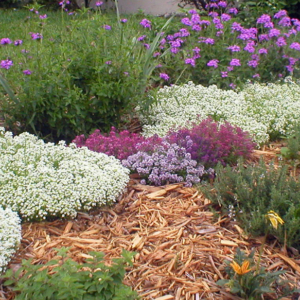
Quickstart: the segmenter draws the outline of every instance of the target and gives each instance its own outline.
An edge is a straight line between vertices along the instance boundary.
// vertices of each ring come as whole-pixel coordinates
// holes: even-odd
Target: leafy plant
[[[15,298],[17,300],[33,299],[38,300],[64,300],[62,299],[85,300],[99,299],[108,300],[121,300],[125,299],[129,300],[138,299],[137,293],[127,286],[122,283],[125,273],[125,267],[128,265],[132,266],[132,260],[134,253],[123,250],[122,254],[122,258],[113,259],[112,266],[107,266],[103,261],[104,253],[90,252],[91,258],[88,258],[86,263],[80,264],[67,257],[68,248],[60,248],[57,254],[61,259],[54,259],[43,265],[33,265],[31,260],[23,260],[21,268],[15,273],[11,270],[7,271],[4,277],[9,279],[5,283],[6,286],[10,286],[17,294]]]
[[[199,187],[204,193],[217,207],[221,208],[223,213],[240,222],[246,232],[250,233],[255,236],[262,235],[269,233],[276,237],[282,244],[286,244],[300,249],[300,212],[299,208],[300,202],[300,194],[299,196],[300,183],[298,179],[287,175],[287,166],[279,166],[277,169],[274,164],[266,165],[261,159],[259,165],[252,165],[244,166],[243,161],[239,161],[237,168],[224,167],[220,165],[216,168],[216,177],[212,186],[208,185],[203,185]],[[270,211],[275,211],[281,216],[285,224],[276,230],[266,225],[266,220],[265,216]]]
[[[230,279],[219,280],[217,284],[231,288],[230,289],[231,293],[235,294],[246,300],[252,300],[261,299],[262,296],[267,293],[276,293],[276,299],[280,299],[279,297],[290,295],[294,291],[279,277],[285,271],[269,272],[254,261],[254,250],[248,256],[238,248],[233,261],[225,261],[226,265],[225,270]]]

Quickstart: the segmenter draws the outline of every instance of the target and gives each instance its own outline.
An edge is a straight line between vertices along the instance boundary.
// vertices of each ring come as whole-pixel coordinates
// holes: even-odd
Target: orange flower
[[[233,269],[235,272],[236,273],[240,275],[243,275],[251,271],[251,269],[249,269],[249,264],[250,264],[248,260],[247,260],[243,262],[241,266],[236,262],[234,260],[230,265]]]

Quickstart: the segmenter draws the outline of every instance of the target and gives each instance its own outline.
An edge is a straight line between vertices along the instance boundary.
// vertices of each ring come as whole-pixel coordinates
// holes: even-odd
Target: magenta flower
[[[240,50],[240,46],[236,45],[232,45],[232,46],[227,47],[227,49],[232,51],[233,52],[239,52]]]
[[[241,31],[243,28],[244,27],[240,24],[236,22],[233,22],[231,27],[232,31]]]
[[[199,54],[201,50],[200,48],[196,47],[193,49],[193,51],[195,54]]]
[[[155,52],[153,55],[153,57],[157,57],[160,56],[160,52]]]
[[[8,38],[3,38],[0,40],[0,44],[5,45],[10,44],[13,42]]]
[[[97,6],[95,7],[99,7],[103,5],[103,1],[97,1],[95,5]]]
[[[219,60],[215,59],[211,60],[207,63],[207,67],[208,66],[216,68],[218,67]]]
[[[110,65],[112,64],[112,61],[106,61],[105,64]]]
[[[287,58],[289,59],[290,65],[295,65],[295,64],[299,59],[291,57]]]
[[[42,19],[46,19],[47,18],[47,14],[43,14],[45,15],[40,15],[39,18]]]
[[[23,71],[23,74],[27,75],[31,75],[33,73],[28,69],[27,69]]]
[[[164,73],[160,73],[160,78],[165,79],[163,80],[167,81],[171,78],[167,75],[169,74]]]
[[[274,26],[273,22],[268,22],[264,23],[264,28],[274,28]]]
[[[200,25],[196,24],[192,26],[192,30],[197,31],[201,31],[202,29]]]
[[[234,89],[238,86],[236,84],[232,83],[228,85],[233,89]]]
[[[221,77],[223,78],[228,77],[228,72],[224,71],[225,72],[221,72]]]
[[[111,26],[109,25],[105,25],[102,27],[106,30],[111,30]]]
[[[218,15],[218,13],[216,12],[210,12],[208,15],[213,18],[217,17]],[[215,7],[218,8],[218,7],[219,6]]]
[[[268,35],[266,34],[260,34],[259,37],[258,36],[260,42],[265,41],[263,40],[268,41],[270,40],[270,39]]]
[[[257,72],[257,74],[255,74],[251,77],[256,78],[260,78],[260,76]]]
[[[125,17],[124,19],[121,19],[121,23],[126,23],[128,21]]]
[[[23,42],[22,40],[16,40],[15,42],[14,40],[14,45],[17,46],[21,45]]]
[[[293,66],[289,65],[287,65],[286,68],[290,73],[292,73],[294,69]]]
[[[244,50],[250,53],[254,53],[255,51],[255,46],[254,48],[253,43],[250,42],[248,43],[247,44],[244,48]]]
[[[141,25],[145,28],[147,28],[151,29],[151,21],[147,20],[149,19],[144,19],[140,22],[140,26]]]
[[[213,41],[215,40],[211,38],[207,38],[203,41],[205,44],[209,44],[213,45],[215,41]]]
[[[290,48],[295,50],[300,51],[300,43],[297,42],[293,42],[290,46]]]
[[[231,66],[241,66],[240,60],[239,59],[235,59],[235,58],[231,60],[229,64]]]
[[[8,69],[6,70],[10,69],[11,66],[13,66],[13,62],[10,60],[2,60],[0,64],[1,68]]]
[[[190,11],[189,9],[189,14],[197,14],[197,11],[193,9],[191,9]]]
[[[144,43],[144,46],[147,50],[150,49],[150,45],[146,43]]]

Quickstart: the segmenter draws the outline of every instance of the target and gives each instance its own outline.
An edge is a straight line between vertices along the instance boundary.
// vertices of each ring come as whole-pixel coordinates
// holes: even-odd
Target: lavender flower
[[[187,58],[186,60],[185,58],[185,64],[189,64],[194,67],[195,67],[196,64],[195,59],[191,58]]]
[[[146,35],[143,35],[137,38],[138,41],[143,41],[146,37]]]
[[[1,68],[8,69],[6,70],[10,69],[11,66],[13,66],[13,62],[10,60],[2,60],[0,64]]]
[[[167,75],[169,74],[164,73],[160,73],[160,78],[161,78],[166,81],[167,81],[171,78]]]
[[[226,1],[219,1],[218,4],[219,7],[226,8],[227,6],[227,5]]]
[[[221,16],[221,20],[224,22],[231,20],[231,16],[225,13],[224,12]]]
[[[112,64],[112,61],[106,61],[105,64],[110,65]]]
[[[278,23],[278,25],[285,27],[290,27],[291,25],[291,20],[290,18],[286,16],[287,17],[283,17]]]
[[[144,19],[140,22],[140,26],[141,25],[145,28],[147,28],[151,29],[151,21],[147,20],[149,19]]]
[[[241,66],[240,60],[238,59],[232,59],[229,64],[231,66]]]
[[[183,28],[179,30],[181,34],[182,37],[186,37],[190,35],[189,31],[187,29]]]
[[[270,29],[269,34],[268,33],[269,37],[276,37],[280,35],[281,34],[280,30],[279,30],[275,28],[274,29]]]
[[[216,68],[218,67],[219,60],[215,59],[211,60],[207,63],[207,67],[208,66]]]
[[[99,6],[103,5],[103,1],[97,1],[95,5],[97,6],[95,7],[101,7]]]
[[[24,42],[21,40],[15,40],[14,43],[15,46],[18,46],[22,44]]]
[[[228,72],[224,71],[225,72],[221,72],[221,77],[223,78],[228,77]]]
[[[33,73],[28,69],[27,69],[23,71],[23,74],[27,75],[31,75]]]
[[[267,15],[268,14],[263,14],[262,16],[257,19],[257,24],[263,24],[269,22],[271,22],[271,16]]]
[[[193,25],[191,20],[190,19],[186,17],[186,18],[181,19],[181,23],[187,26],[192,26]]]
[[[31,34],[31,38],[34,40],[39,40],[43,38],[42,34],[38,33],[29,33]]]
[[[42,19],[46,19],[47,18],[47,14],[43,14],[45,15],[40,15],[39,18]]]
[[[240,46],[236,45],[232,45],[232,46],[227,47],[227,49],[232,51],[233,52],[239,52],[240,50]]]
[[[8,38],[3,38],[0,40],[0,44],[3,45],[11,44],[13,42]]]
[[[279,37],[276,42],[276,45],[279,47],[283,47],[283,46],[287,45],[286,41],[284,37]]]
[[[102,27],[106,30],[111,30],[112,29],[110,25],[105,25]]]
[[[125,17],[124,19],[121,19],[121,23],[126,23],[128,21]]]
[[[230,8],[228,12],[231,14],[235,14],[234,15],[238,14],[238,10],[235,8]]]
[[[277,12],[274,16],[275,19],[278,19],[287,15],[287,11],[285,10],[281,10]]]
[[[236,22],[234,22],[231,27],[232,31],[241,31],[243,28],[244,27],[240,24]]]
[[[300,51],[300,43],[297,42],[293,42],[290,46],[290,48],[295,50]]]
[[[256,68],[258,65],[258,61],[256,60],[252,60],[248,61],[247,65],[251,67]]]

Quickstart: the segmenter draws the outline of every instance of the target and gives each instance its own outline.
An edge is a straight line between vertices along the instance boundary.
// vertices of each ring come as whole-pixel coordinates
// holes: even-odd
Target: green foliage
[[[300,185],[299,181],[294,178],[287,175],[287,166],[281,166],[277,168],[272,164],[267,165],[261,160],[258,166],[252,165],[245,166],[241,160],[236,168],[224,167],[219,165],[216,170],[216,177],[213,186],[200,186],[201,189],[212,202],[222,208],[223,213],[227,214],[241,223],[245,230],[255,236],[271,233],[282,243],[286,242],[288,246],[293,246],[300,249]],[[277,212],[284,219],[285,224],[276,230],[266,223],[266,213],[271,210]]]
[[[103,261],[104,254],[95,252],[88,253],[94,258],[89,259],[83,264],[79,264],[72,260],[67,258],[67,254],[68,248],[62,248],[57,252],[61,259],[55,259],[50,261],[43,266],[39,265],[32,265],[30,260],[23,260],[21,268],[15,273],[11,270],[7,271],[4,277],[9,278],[5,283],[6,286],[13,286],[12,288],[17,294],[15,298],[17,300],[33,299],[38,300],[61,300],[65,299],[80,300],[90,300],[95,299],[112,300],[129,300],[138,299],[137,293],[127,286],[122,283],[125,273],[125,265],[132,265],[132,260],[134,253],[123,250],[122,254],[122,258],[113,259],[113,264],[108,267]],[[49,268],[53,271],[49,275]]]
[[[288,160],[299,160],[300,158],[300,153],[299,155],[300,147],[300,124],[296,124],[292,130],[293,134],[289,135],[287,139],[287,147],[282,147],[281,150],[281,154],[283,157],[284,158]]]
[[[279,291],[276,296],[279,297],[290,295],[294,291],[290,289],[286,282],[280,279],[280,275],[284,273],[284,271],[270,272],[267,271],[257,263],[256,264],[253,257],[255,252],[253,250],[248,256],[238,248],[234,258],[234,262],[224,261],[227,265],[225,270],[229,277],[229,279],[219,280],[217,284],[230,287],[230,291],[246,300],[251,300],[261,299],[262,296],[267,293],[275,293],[275,291]]]
[[[127,21],[135,24],[121,23],[119,14],[112,14],[102,15],[100,9],[93,13],[89,10],[83,10],[75,15],[68,15],[64,12],[58,13],[47,13],[48,18],[41,21],[38,15],[32,12],[24,19],[16,20],[20,26],[10,28],[10,39],[23,40],[22,46],[18,47],[11,45],[0,48],[0,54],[13,60],[14,65],[13,69],[4,71],[0,81],[2,85],[4,93],[8,94],[13,101],[9,101],[6,96],[0,96],[1,108],[6,117],[6,123],[14,132],[27,131],[51,140],[57,141],[63,139],[70,142],[76,135],[89,133],[96,128],[101,128],[102,132],[109,131],[112,125],[118,127],[121,122],[125,121],[123,116],[132,114],[133,108],[138,102],[144,109],[151,104],[142,102],[149,78],[155,67],[156,63],[153,54],[157,47],[161,38],[160,34],[169,24],[171,20],[164,21],[164,25],[158,24],[158,29],[154,23],[152,31],[142,27],[134,18]],[[143,33],[147,34],[148,50],[138,39]],[[43,35],[43,40],[31,39],[30,32],[37,32]],[[22,74],[25,69],[32,71],[30,75]]]

